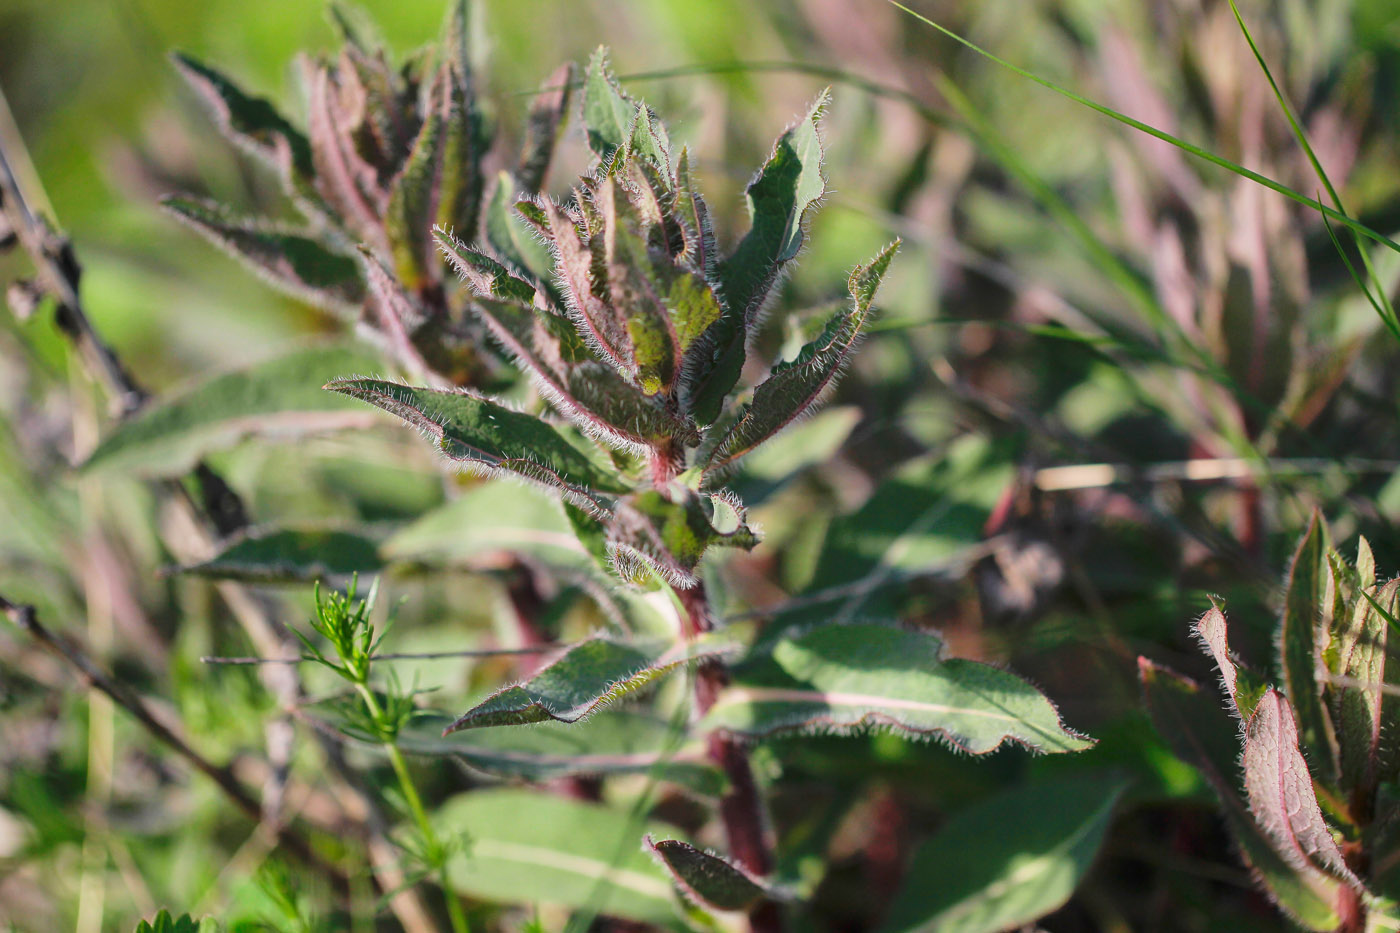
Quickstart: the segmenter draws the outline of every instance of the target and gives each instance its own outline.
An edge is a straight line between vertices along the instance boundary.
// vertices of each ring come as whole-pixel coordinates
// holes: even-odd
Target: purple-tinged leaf
[[[576,645],[531,678],[528,682],[503,688],[444,728],[444,736],[465,729],[555,721],[574,723],[688,664],[735,654],[738,645],[720,634],[712,633],[695,639],[667,645],[625,642],[603,634]]]
[[[606,271],[611,307],[623,323],[627,335],[626,346],[631,352],[629,371],[646,396],[670,391],[680,367],[680,356],[677,337],[671,316],[652,273],[653,262],[669,267],[669,256],[653,257],[639,219],[617,182],[610,178],[601,185],[596,202],[603,215]]]
[[[310,146],[306,138],[285,119],[267,100],[246,94],[223,74],[183,53],[174,53],[171,60],[181,75],[197,93],[212,115],[220,131],[234,143],[284,174],[294,173],[304,178],[309,177],[313,171]]]
[[[1348,867],[1319,806],[1308,766],[1300,749],[1298,729],[1292,709],[1277,690],[1270,688],[1263,696],[1246,726],[1242,760],[1247,794],[1252,814],[1283,860],[1296,871],[1320,870],[1359,890],[1364,890],[1359,880]]]
[[[1194,629],[1197,636],[1215,661],[1221,677],[1221,682],[1239,721],[1243,723],[1252,716],[1255,706],[1265,690],[1265,686],[1239,667],[1231,655],[1228,640],[1228,624],[1225,616],[1218,605],[1214,606],[1196,622]]]
[[[553,296],[555,292],[546,280],[553,273],[555,262],[549,251],[527,227],[518,206],[514,181],[507,172],[499,172],[484,211],[483,233],[492,253],[507,265],[543,284],[545,292]],[[547,221],[540,217],[534,224],[547,228]],[[532,202],[521,202],[538,212],[538,206]]]
[[[162,200],[162,206],[176,218],[240,261],[271,285],[296,298],[345,317],[354,318],[365,298],[365,286],[354,259],[331,250],[316,239],[261,222],[234,218],[220,205],[170,195]]]
[[[1219,696],[1187,679],[1142,657],[1138,662],[1146,706],[1157,731],[1179,757],[1196,768],[1215,792],[1244,860],[1278,906],[1301,925],[1314,930],[1332,930],[1341,922],[1335,910],[1340,882],[1310,865],[1298,870],[1286,862],[1253,819],[1240,796],[1235,779],[1239,754],[1239,734],[1235,721],[1220,708]]]
[[[974,755],[990,752],[1009,740],[1041,752],[1069,752],[1092,747],[1093,741],[1066,729],[1052,703],[1035,688],[1012,673],[972,661],[943,658],[943,643],[934,635],[884,622],[826,623],[780,639],[756,651],[733,669],[733,679],[702,722],[702,728],[723,730],[741,736],[760,737],[797,732],[843,733],[868,729],[889,729],[906,736],[937,738]]]
[[[866,265],[857,267],[848,281],[853,307],[834,316],[820,335],[805,346],[794,360],[776,365],[767,379],[756,387],[752,401],[715,447],[706,471],[721,470],[769,439],[796,420],[809,413],[839,374],[859,339],[881,280],[899,246],[896,240]]]
[[[682,231],[683,247],[676,260],[705,277],[710,276],[717,252],[712,224],[706,203],[694,186],[690,174],[688,151],[683,147],[677,160],[675,202],[674,212]]]
[[[546,81],[544,86],[531,105],[526,128],[526,139],[515,176],[520,191],[532,195],[541,190],[556,148],[560,129],[566,118],[573,84],[576,79],[576,68],[573,62],[567,62],[556,69]]]
[[[672,839],[656,840],[649,834],[644,837],[643,846],[668,872],[683,895],[699,908],[724,912],[746,912],[764,900],[789,900],[790,895],[721,856],[706,852],[682,841]]]
[[[1322,612],[1332,580],[1328,555],[1331,550],[1329,534],[1320,514],[1314,511],[1305,534],[1295,551],[1288,575],[1284,606],[1278,633],[1281,669],[1288,702],[1296,712],[1302,746],[1319,771],[1321,780],[1334,781],[1337,775],[1338,750],[1334,727],[1323,701],[1320,675],[1325,669],[1322,662],[1319,629],[1325,634],[1332,621],[1322,619]]]
[[[417,427],[446,458],[485,473],[505,472],[526,478],[562,494],[581,507],[606,510],[608,505],[596,493],[621,493],[627,489],[544,421],[468,392],[411,387],[377,379],[355,378],[332,381],[325,388],[375,405]]]
[[[360,156],[350,135],[349,119],[340,100],[341,90],[326,67],[309,63],[305,65],[308,90],[308,124],[312,159],[319,188],[329,204],[338,212],[344,222],[366,239],[378,245],[383,239],[379,208],[382,198],[377,171]]]
[[[543,206],[557,254],[560,276],[568,291],[568,310],[580,333],[599,356],[626,376],[633,376],[632,353],[623,324],[600,296],[594,293],[592,275],[593,258],[589,246],[581,240],[574,220],[550,199],[545,199]]]
[[[817,126],[830,95],[824,90],[806,116],[779,136],[769,157],[746,191],[752,227],[733,253],[718,264],[717,273],[726,314],[708,331],[706,340],[698,342],[686,356],[687,383],[680,397],[700,424],[712,424],[720,414],[726,396],[732,391],[743,370],[747,333],[785,265],[796,257],[802,245],[807,214],[825,192],[826,181],[822,169],[822,148]]]

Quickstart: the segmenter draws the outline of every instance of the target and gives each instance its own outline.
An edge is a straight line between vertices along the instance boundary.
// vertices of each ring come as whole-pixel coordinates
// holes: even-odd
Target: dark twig
[[[215,783],[234,804],[250,819],[269,828],[278,844],[304,863],[329,877],[342,896],[349,896],[348,880],[339,870],[322,859],[305,839],[284,824],[269,824],[264,821],[261,803],[239,782],[230,768],[213,763],[198,752],[158,719],[140,696],[113,679],[95,663],[85,650],[69,639],[56,635],[40,622],[34,606],[15,604],[0,594],[0,611],[17,627],[43,648],[75,669],[87,683],[107,696],[139,722],[147,731]]]

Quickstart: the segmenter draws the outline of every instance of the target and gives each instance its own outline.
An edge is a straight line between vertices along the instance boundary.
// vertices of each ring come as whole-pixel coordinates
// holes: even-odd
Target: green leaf
[[[478,224],[485,186],[481,163],[483,154],[490,146],[490,137],[470,91],[469,83],[462,70],[466,63],[447,69],[445,100],[442,106],[443,134],[437,193],[436,225],[450,231],[461,231],[462,238],[473,239],[478,235]]]
[[[528,307],[533,304],[536,291],[535,285],[521,277],[502,263],[480,251],[467,245],[446,231],[436,230],[435,234],[440,250],[458,274],[479,296],[520,304]]]
[[[529,272],[536,280],[543,281],[553,273],[554,261],[547,247],[536,239],[526,228],[516,208],[517,203],[515,182],[507,172],[500,172],[485,210],[484,229],[487,242],[498,257],[522,271]]]
[[[223,74],[187,55],[178,52],[172,54],[172,62],[181,75],[197,93],[211,113],[220,131],[233,142],[280,171],[294,170],[297,175],[306,178],[313,174],[310,145],[305,137],[297,130],[265,99],[247,95]]]
[[[371,427],[376,421],[346,399],[329,395],[320,389],[326,379],[339,373],[374,368],[374,358],[342,347],[314,347],[215,377],[177,396],[153,402],[104,439],[83,466],[88,471],[109,473],[130,471],[145,476],[182,476],[208,453],[232,447],[249,437],[288,438],[345,429]]]
[[[680,368],[679,340],[665,298],[668,290],[652,271],[653,259],[640,219],[615,180],[607,177],[594,197],[604,225],[604,254],[610,303],[621,318],[627,334],[625,348],[630,354],[628,372],[647,396],[670,391]],[[669,257],[663,256],[656,261],[669,265]]]
[[[375,539],[360,533],[332,528],[290,527],[252,528],[226,544],[214,557],[200,563],[179,568],[181,572],[216,579],[230,579],[256,583],[305,582],[330,578],[348,578],[355,574],[369,575],[384,567]]]
[[[1322,699],[1322,689],[1316,675],[1321,665],[1318,631],[1330,628],[1331,620],[1322,620],[1322,611],[1332,576],[1328,556],[1331,549],[1330,535],[1319,513],[1314,510],[1307,529],[1294,554],[1288,575],[1283,612],[1278,635],[1285,692],[1297,716],[1302,746],[1318,768],[1320,779],[1331,781],[1336,780],[1338,755],[1334,728]]]
[[[149,921],[143,920],[138,923],[135,929],[135,933],[200,933],[204,929],[212,930],[216,928],[212,921],[197,921],[187,913],[172,917],[168,910],[162,909]]]
[[[707,338],[694,346],[687,358],[686,370],[692,374],[682,394],[682,402],[702,425],[711,423],[719,416],[725,399],[742,373],[748,327],[767,297],[783,266],[797,256],[802,244],[807,213],[825,192],[821,144],[817,124],[830,96],[823,91],[805,117],[778,137],[770,156],[746,191],[752,226],[732,255],[720,262],[717,272],[726,306],[724,316],[708,332]]]
[[[1138,666],[1146,703],[1154,725],[1178,757],[1197,768],[1215,793],[1245,861],[1279,907],[1302,925],[1313,930],[1332,930],[1341,922],[1334,909],[1340,882],[1310,866],[1298,871],[1287,863],[1255,822],[1241,799],[1234,776],[1238,770],[1240,740],[1236,722],[1220,709],[1219,695],[1141,657]]]
[[[599,468],[587,455],[570,444],[559,432],[543,421],[468,392],[412,387],[375,379],[339,379],[326,385],[327,390],[367,401],[418,428],[446,458],[480,470],[509,472],[560,492],[586,507],[605,508],[592,491],[620,493],[628,487]]]
[[[589,145],[605,165],[611,161],[617,149],[629,141],[632,127],[638,109],[637,105],[618,85],[609,65],[607,48],[600,46],[592,55],[585,77],[582,102],[582,113]]]
[[[675,831],[658,824],[641,825],[624,810],[562,798],[552,794],[515,789],[477,790],[449,799],[434,819],[444,837],[469,841],[448,862],[449,881],[458,892],[491,902],[555,904],[668,927],[676,923],[679,913],[669,877],[637,844],[644,831],[669,836]]]
[[[1374,795],[1380,775],[1381,740],[1383,736],[1389,623],[1364,596],[1356,601],[1348,625],[1337,627],[1328,654],[1335,658],[1333,673],[1347,680],[1330,691],[1338,742],[1340,779],[1344,790],[1369,796]],[[1379,588],[1372,588],[1372,595],[1376,602],[1393,614],[1400,591],[1400,581],[1391,581]],[[1374,579],[1374,567],[1369,575]]]
[[[439,180],[447,138],[443,109],[435,103],[426,117],[402,167],[391,180],[384,215],[384,230],[398,279],[408,290],[419,291],[432,281],[430,273],[434,250],[430,231],[437,221]],[[450,105],[450,80],[440,75],[434,86],[433,99],[445,94]]]
[[[1270,688],[1260,701],[1246,726],[1242,762],[1249,805],[1253,817],[1284,861],[1296,871],[1322,871],[1362,891],[1361,883],[1348,867],[1319,806],[1310,771],[1299,746],[1299,734],[1293,710],[1277,690]]]
[[[648,834],[643,841],[643,846],[670,874],[677,887],[692,903],[703,909],[730,912],[747,911],[765,899],[786,899],[786,894],[775,889],[743,868],[720,856],[708,853],[680,840],[666,839],[658,841]]]
[[[1126,782],[1116,778],[1076,776],[1021,786],[955,812],[937,833],[914,853],[903,890],[896,898],[883,929],[889,933],[936,931],[943,933],[995,933],[1029,924],[1066,903],[1097,855]]]
[[[935,737],[963,751],[983,755],[1009,740],[1043,752],[1069,752],[1091,747],[1094,742],[1065,728],[1051,702],[1032,686],[1011,673],[973,661],[943,658],[943,643],[934,635],[886,623],[824,624],[784,638],[751,655],[733,670],[733,684],[721,694],[700,727],[756,737],[795,732],[842,732],[883,727],[912,737]]]
[[[761,447],[743,460],[739,473],[726,485],[739,493],[745,502],[756,506],[790,480],[807,470],[831,460],[845,444],[862,417],[858,406],[840,406],[825,409],[786,430],[783,443]]]
[[[686,489],[668,491],[646,490],[619,501],[614,519],[609,528],[608,549],[619,576],[632,583],[645,584],[651,571],[676,588],[693,588],[699,582],[693,572],[706,550],[712,546],[728,546],[750,549],[758,543],[758,537],[745,523],[743,509],[737,502],[721,503],[698,495]],[[733,528],[719,529],[712,521],[721,506],[735,518]]]
[[[671,645],[625,642],[608,635],[598,635],[572,648],[525,683],[503,689],[468,711],[447,727],[445,734],[460,730],[503,725],[519,725],[549,721],[573,723],[634,692],[685,665],[734,653],[736,643],[715,634]]]
[[[776,365],[767,379],[756,387],[751,404],[715,447],[706,471],[720,470],[768,440],[809,411],[843,368],[861,333],[880,282],[899,246],[897,239],[866,265],[857,267],[850,276],[848,285],[853,301],[851,309],[835,315],[816,339],[804,346],[795,359]]]
[[[591,560],[578,541],[557,500],[506,478],[478,484],[447,504],[426,513],[388,538],[382,546],[382,554],[388,560],[463,565],[504,553],[526,554],[554,566],[588,566]]]
[[[1226,617],[1218,606],[1214,606],[1195,623],[1195,632],[1214,659],[1221,677],[1222,686],[1231,702],[1236,717],[1241,724],[1249,719],[1266,688],[1246,671],[1242,671],[1231,656],[1228,641],[1228,629]]]
[[[650,714],[610,708],[577,723],[543,722],[527,728],[499,729],[469,729],[442,736],[442,731],[450,722],[450,717],[438,715],[417,718],[398,734],[398,746],[407,753],[423,755],[454,755],[472,768],[494,776],[542,782],[573,776],[598,776],[644,774],[676,784],[704,797],[718,798],[727,785],[723,773],[706,758],[702,747],[678,747],[675,725]]]
[[[220,205],[169,195],[160,202],[172,215],[242,263],[270,285],[298,299],[351,319],[358,313],[366,295],[366,288],[355,260],[330,249],[314,238],[261,222],[234,218]]]

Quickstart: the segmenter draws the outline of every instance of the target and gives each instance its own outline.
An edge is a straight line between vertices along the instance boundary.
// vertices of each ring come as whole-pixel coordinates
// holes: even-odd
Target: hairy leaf
[[[1272,899],[1292,918],[1310,929],[1334,929],[1340,921],[1334,907],[1340,882],[1310,865],[1298,871],[1285,861],[1251,816],[1237,788],[1239,733],[1233,718],[1221,710],[1218,695],[1169,670],[1140,657],[1139,669],[1146,705],[1155,728],[1180,758],[1196,768],[1215,792],[1246,864],[1252,868]]]
[[[1322,668],[1318,638],[1318,628],[1331,579],[1328,555],[1331,548],[1328,532],[1319,514],[1315,511],[1293,557],[1289,572],[1278,638],[1285,691],[1289,701],[1296,713],[1302,746],[1316,765],[1322,780],[1336,780],[1338,754],[1333,725],[1323,702],[1317,675]]]
[[[601,634],[574,647],[523,684],[504,688],[467,712],[443,730],[446,735],[463,729],[544,722],[550,720],[573,723],[688,664],[733,653],[736,644],[720,636],[708,636],[674,645],[632,644]]]
[[[332,250],[309,236],[279,229],[264,223],[233,218],[220,205],[170,195],[162,200],[162,206],[178,219],[242,262],[269,284],[299,299],[346,317],[354,317],[365,299],[366,289],[355,260]]]
[[[507,172],[499,172],[493,190],[484,212],[484,231],[486,240],[496,256],[539,281],[546,281],[554,269],[554,261],[547,247],[542,244],[529,232],[517,209],[515,182]]]
[[[398,744],[405,752],[423,755],[454,755],[472,768],[495,776],[541,782],[565,777],[643,774],[676,784],[704,797],[718,797],[727,785],[723,773],[704,757],[702,748],[682,747],[672,723],[644,713],[609,708],[577,723],[543,722],[524,729],[469,729],[442,735],[451,718],[436,715],[417,718],[398,736]]]
[[[945,933],[994,933],[1028,924],[1064,905],[1092,864],[1110,824],[1114,807],[1126,784],[1121,778],[1077,776],[1019,786],[963,809],[951,816],[937,834],[917,849],[901,890],[882,929],[891,933],[922,931]]]
[[[757,536],[745,523],[742,508],[729,509],[736,517],[735,528],[716,528],[702,498],[686,490],[679,502],[657,490],[647,490],[620,501],[613,521],[608,530],[608,548],[619,576],[630,583],[646,584],[649,570],[674,587],[688,589],[698,584],[693,572],[706,550],[712,546],[728,546],[750,549],[758,542]],[[709,501],[712,512],[717,505]]]
[[[103,440],[84,465],[87,470],[109,472],[129,471],[148,476],[177,476],[188,472],[205,454],[233,446],[249,437],[289,438],[350,428],[367,428],[375,422],[359,406],[320,390],[324,381],[340,372],[369,369],[375,363],[361,352],[338,347],[312,347],[245,369],[222,374],[171,398],[155,401]]]
[[[263,583],[280,582],[305,582],[329,578],[348,578],[355,573],[368,575],[382,569],[384,562],[372,537],[353,531],[331,528],[271,527],[251,529],[225,545],[218,553],[206,561],[180,568],[183,572],[205,577]]]
[[[1251,717],[1257,703],[1263,694],[1265,686],[1257,681],[1246,671],[1241,670],[1231,656],[1228,641],[1228,624],[1225,616],[1218,606],[1214,606],[1195,623],[1195,632],[1215,661],[1221,677],[1222,685],[1239,721],[1243,723]]]
[[[443,134],[439,172],[437,206],[435,218],[436,225],[450,231],[460,230],[463,237],[472,239],[476,237],[485,184],[480,160],[490,143],[483,120],[474,103],[463,63],[446,69],[447,90],[442,105]]]
[[[701,424],[711,424],[720,414],[723,403],[742,372],[748,328],[785,265],[797,256],[802,244],[807,213],[825,191],[826,182],[822,170],[822,151],[817,124],[830,96],[823,91],[806,116],[779,136],[769,157],[746,191],[752,227],[733,253],[718,265],[717,272],[725,302],[725,315],[710,329],[707,339],[693,346],[685,365],[690,377],[681,398]]]
[[[520,475],[589,505],[603,507],[591,491],[622,492],[627,489],[545,422],[468,392],[412,387],[375,379],[338,379],[325,386],[333,392],[357,398],[381,408],[419,429],[446,458],[484,470],[498,470]]]
[[[536,290],[535,286],[495,259],[478,250],[468,246],[460,240],[445,231],[439,230],[435,234],[440,250],[461,278],[470,284],[474,291],[480,296],[530,306],[534,301]]]
[[[1338,739],[1340,777],[1344,789],[1368,796],[1374,794],[1379,778],[1386,682],[1387,647],[1389,623],[1363,595],[1356,600],[1349,624],[1335,633],[1335,673],[1346,679],[1333,694],[1332,706]],[[1379,588],[1372,588],[1371,594],[1378,604],[1393,615],[1400,592],[1400,581],[1392,581]]]
[[[455,853],[447,866],[451,884],[458,892],[487,901],[556,904],[574,908],[589,907],[607,915],[665,926],[675,923],[678,911],[669,877],[637,844],[645,831],[670,836],[675,831],[654,823],[641,825],[624,810],[521,789],[479,789],[449,799],[434,819],[444,838],[470,841]]]
[[[299,176],[308,177],[312,174],[311,150],[307,139],[286,120],[267,100],[246,94],[223,74],[183,53],[172,53],[172,62],[182,76],[198,94],[213,116],[218,128],[233,142],[280,171],[291,169]]]
[[[862,416],[858,406],[840,406],[822,410],[809,419],[790,428],[785,434],[783,443],[762,447],[744,459],[740,471],[727,485],[739,493],[745,502],[754,505],[763,501],[786,483],[804,472],[833,458],[847,441]]]
[[[720,856],[708,853],[685,842],[673,839],[655,840],[650,834],[643,839],[643,846],[669,873],[679,889],[690,901],[703,909],[731,912],[749,910],[765,899],[785,899],[785,893],[777,890],[742,867]]]
[[[752,401],[743,414],[715,447],[708,469],[719,470],[743,456],[810,411],[844,366],[861,333],[880,282],[900,243],[896,240],[869,263],[854,270],[847,283],[853,300],[852,308],[834,316],[816,339],[804,346],[795,359],[775,366],[767,379],[756,387]]]
[[[1246,726],[1243,759],[1245,785],[1252,814],[1285,862],[1298,871],[1319,869],[1359,889],[1361,883],[1346,865],[1343,856],[1324,819],[1313,786],[1313,779],[1299,746],[1298,730],[1292,709],[1277,690],[1270,688],[1263,696]]]
[[[733,685],[723,691],[701,726],[753,737],[808,731],[840,733],[863,728],[888,728],[905,735],[938,738],[961,750],[977,754],[990,752],[1009,740],[1043,752],[1069,752],[1091,747],[1094,742],[1065,728],[1050,700],[1016,675],[973,661],[943,658],[943,644],[936,636],[886,623],[825,624],[785,637],[752,655],[735,668]]]
[[[421,290],[432,281],[430,274],[434,252],[430,231],[438,220],[437,212],[441,172],[448,134],[444,112],[442,106],[434,106],[426,118],[402,167],[391,181],[384,216],[384,228],[398,280],[409,290]],[[443,94],[451,101],[450,80],[441,76],[434,86],[434,95]]]
[[[626,345],[631,357],[629,370],[646,396],[669,392],[680,367],[679,349],[676,331],[665,301],[664,283],[660,282],[651,270],[653,259],[640,221],[617,182],[610,178],[604,180],[596,196],[596,202],[601,212],[605,235],[605,258],[610,302],[624,323],[627,335]],[[669,265],[669,257],[662,257],[659,262]]]
[[[606,48],[600,46],[592,55],[585,77],[582,100],[582,114],[589,145],[605,165],[611,161],[617,149],[627,143],[638,108],[637,104],[620,89],[611,71]]]

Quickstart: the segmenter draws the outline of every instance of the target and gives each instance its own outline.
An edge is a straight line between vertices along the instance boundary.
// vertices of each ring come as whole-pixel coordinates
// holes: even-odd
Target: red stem
[[[745,747],[723,732],[715,732],[708,737],[708,753],[729,780],[729,789],[720,801],[720,815],[725,828],[729,851],[734,861],[755,875],[764,876],[771,873],[773,865],[765,810]],[[729,681],[727,668],[722,661],[712,660],[699,665],[695,685],[696,715],[702,715],[712,707],[720,692]],[[686,637],[694,637],[715,628],[703,582],[692,588],[678,591],[685,611]],[[751,933],[781,933],[784,927],[781,912],[776,903],[769,901],[760,904],[750,912],[749,920]]]

